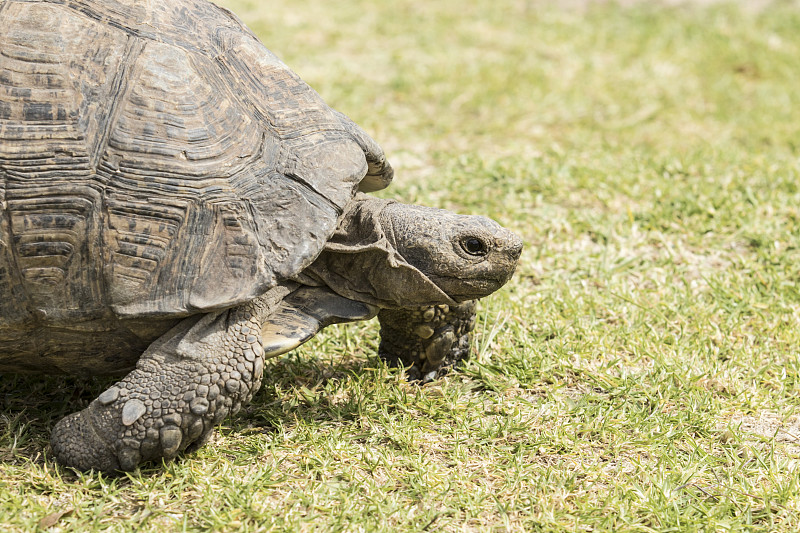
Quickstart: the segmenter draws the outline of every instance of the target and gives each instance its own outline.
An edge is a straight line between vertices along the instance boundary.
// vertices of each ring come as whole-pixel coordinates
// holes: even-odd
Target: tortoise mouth
[[[511,276],[493,277],[486,277],[478,279],[466,279],[456,276],[430,275],[427,277],[447,295],[455,301],[460,303],[469,300],[482,298],[495,292],[503,286],[509,280]]]

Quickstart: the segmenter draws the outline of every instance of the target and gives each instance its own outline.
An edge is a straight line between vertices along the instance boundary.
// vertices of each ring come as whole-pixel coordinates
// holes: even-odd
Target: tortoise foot
[[[445,374],[458,363],[468,358],[470,349],[470,334],[475,324],[476,301],[472,300],[453,306],[442,305],[412,309],[384,309],[378,315],[381,326],[381,341],[379,349],[379,356],[393,366],[406,366],[409,379],[428,382]]]
[[[178,364],[159,369],[157,376],[143,368],[137,369],[102,394],[85,409],[64,418],[55,427],[50,441],[56,458],[61,464],[83,470],[96,470],[108,472],[118,470],[133,470],[142,462],[174,457],[193,443],[204,441],[218,422],[238,407],[228,390],[221,393],[218,384],[211,385],[212,374],[198,372],[198,367]],[[244,388],[231,382],[230,388]]]
[[[100,437],[89,417],[80,412],[71,414],[65,417],[56,424],[51,436],[51,444],[55,455],[60,463],[81,470],[96,470],[110,472],[121,468],[113,446]]]

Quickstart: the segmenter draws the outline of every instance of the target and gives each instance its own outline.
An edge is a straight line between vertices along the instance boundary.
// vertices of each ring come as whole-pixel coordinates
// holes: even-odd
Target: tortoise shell
[[[0,329],[32,322],[54,325],[99,319],[112,313],[119,318],[187,315],[231,306],[253,299],[281,280],[297,274],[319,254],[356,190],[375,190],[386,186],[393,175],[378,146],[347,118],[326,106],[321,97],[281,62],[230,12],[201,0],[144,1],[140,0],[0,0]]]

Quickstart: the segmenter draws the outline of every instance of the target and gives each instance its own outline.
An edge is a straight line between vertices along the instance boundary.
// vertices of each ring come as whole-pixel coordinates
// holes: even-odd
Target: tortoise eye
[[[478,256],[485,256],[488,252],[487,248],[484,242],[477,238],[473,237],[469,237],[461,240],[461,245],[465,252],[471,255]]]

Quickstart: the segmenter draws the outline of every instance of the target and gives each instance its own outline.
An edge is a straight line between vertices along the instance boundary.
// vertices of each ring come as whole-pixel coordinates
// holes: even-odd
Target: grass
[[[84,405],[104,387],[101,381],[7,377],[0,388],[0,527],[23,532],[53,523],[52,530],[233,531],[796,531],[800,526],[800,223],[800,15],[795,2],[776,2],[761,10],[725,4],[667,7],[648,2],[625,7],[610,2],[572,8],[521,0],[269,3],[226,1],[276,53],[338,109],[349,115],[382,143],[397,170],[396,184],[382,194],[408,201],[490,216],[523,235],[526,245],[516,277],[504,290],[482,302],[472,361],[440,381],[420,388],[377,360],[375,323],[330,328],[300,350],[271,362],[263,389],[245,412],[223,424],[212,443],[193,455],[114,478],[62,469],[47,459],[48,432],[57,418]]]

